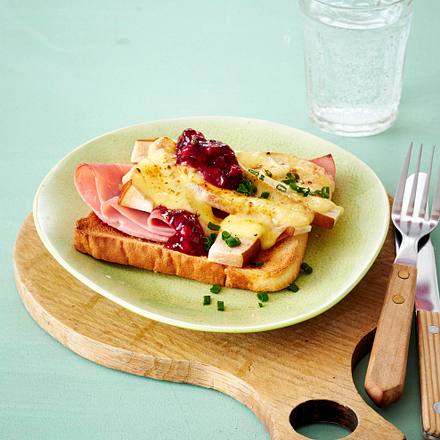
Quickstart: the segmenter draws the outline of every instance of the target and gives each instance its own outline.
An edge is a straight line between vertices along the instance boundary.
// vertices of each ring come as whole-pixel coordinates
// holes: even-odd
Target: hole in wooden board
[[[354,431],[359,423],[356,415],[353,410],[336,402],[328,400],[310,400],[302,403],[293,409],[290,415],[290,422],[294,430],[303,435],[308,436],[313,435],[313,439],[331,439],[342,438]],[[329,425],[333,425],[332,427],[328,426],[323,430],[321,424]],[[316,429],[315,424],[321,425],[321,429]],[[319,432],[318,436],[315,435]]]
[[[367,355],[371,350],[374,340],[376,329],[373,330],[366,334],[362,338],[358,343],[353,353],[352,358],[351,366],[352,368],[352,372],[357,365],[363,357]]]

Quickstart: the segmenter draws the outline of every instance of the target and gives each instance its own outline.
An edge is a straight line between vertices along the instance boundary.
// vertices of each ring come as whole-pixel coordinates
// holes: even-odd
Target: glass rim
[[[369,6],[352,6],[338,5],[332,4],[327,0],[309,0],[310,3],[315,2],[327,7],[336,9],[353,10],[353,11],[358,10],[375,10],[386,9],[394,6],[400,3],[407,2],[410,4],[414,0],[396,0],[390,3],[385,5]],[[301,0],[304,2],[305,0]]]

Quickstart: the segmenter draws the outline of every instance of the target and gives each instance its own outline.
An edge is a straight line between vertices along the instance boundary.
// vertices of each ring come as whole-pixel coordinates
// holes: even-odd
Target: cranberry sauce
[[[198,216],[182,209],[170,210],[163,206],[158,206],[155,210],[159,210],[165,222],[174,228],[176,232],[165,244],[166,248],[178,251],[186,254],[198,256],[207,254],[204,248],[204,233],[198,219]]]
[[[185,129],[177,141],[176,164],[188,165],[197,169],[202,173],[206,181],[218,187],[235,190],[242,179],[242,171],[239,165],[234,152],[229,146],[221,142],[214,140],[207,140],[203,134],[193,129]]]

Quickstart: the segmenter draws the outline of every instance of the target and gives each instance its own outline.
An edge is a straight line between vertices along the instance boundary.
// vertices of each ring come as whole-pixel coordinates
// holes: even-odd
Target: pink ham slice
[[[331,154],[327,154],[327,155],[317,158],[310,160],[310,162],[312,162],[321,167],[325,169],[328,175],[334,180],[335,180],[336,174],[336,168],[335,163]]]
[[[166,220],[162,210],[160,207],[156,207],[151,213],[147,221],[148,226],[150,230],[154,232],[158,232],[162,230],[167,227],[171,229],[173,231],[173,235],[175,231],[172,227]]]
[[[160,221],[158,216],[141,211],[119,205],[118,200],[122,178],[131,168],[133,165],[93,163],[94,164],[82,164],[77,167],[75,173],[75,185],[80,195],[85,202],[103,222],[123,232],[132,236],[158,242],[166,242],[170,237],[174,235],[175,230],[162,221]]]

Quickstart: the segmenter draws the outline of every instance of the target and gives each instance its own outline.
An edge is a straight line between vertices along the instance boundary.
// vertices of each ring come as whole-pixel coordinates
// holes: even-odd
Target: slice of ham
[[[327,154],[327,155],[310,160],[310,162],[314,163],[319,166],[325,169],[325,170],[330,177],[334,180],[335,180],[336,174],[336,168],[335,163],[331,154]]]
[[[169,222],[167,222],[166,218],[163,213],[163,209],[160,207],[156,207],[151,213],[148,218],[147,223],[148,226],[151,231],[159,232],[165,228],[170,228],[173,232],[174,234],[174,229]]]
[[[123,232],[132,236],[158,242],[166,242],[170,237],[174,235],[175,230],[164,222],[155,221],[155,215],[141,211],[119,205],[118,200],[122,178],[130,169],[133,165],[119,164],[115,164],[93,163],[94,164],[81,164],[76,169],[74,179],[76,188],[84,201],[103,222]]]

